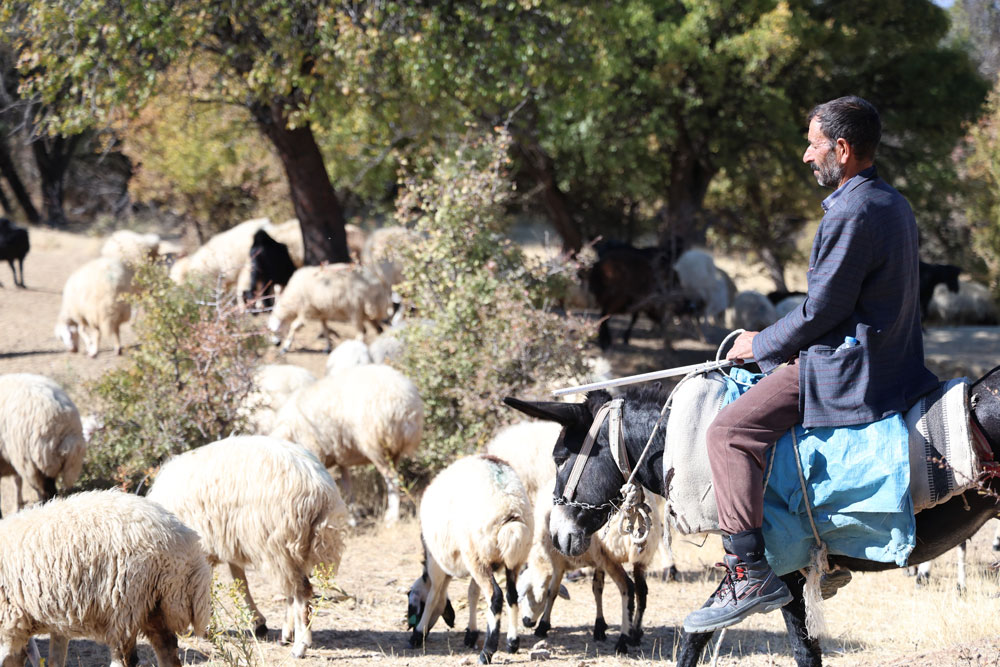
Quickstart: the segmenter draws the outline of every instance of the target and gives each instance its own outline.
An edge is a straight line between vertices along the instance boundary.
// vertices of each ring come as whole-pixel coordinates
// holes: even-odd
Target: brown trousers
[[[799,367],[797,358],[763,378],[736,400],[722,409],[711,424],[706,434],[708,453],[718,511],[720,529],[729,535],[762,527],[763,517],[764,474],[768,451],[783,434],[802,420],[799,404]]]

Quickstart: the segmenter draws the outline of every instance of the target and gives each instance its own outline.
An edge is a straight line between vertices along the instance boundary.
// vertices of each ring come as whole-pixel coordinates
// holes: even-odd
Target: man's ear
[[[842,165],[846,165],[853,154],[850,144],[843,138],[838,138],[835,147],[838,162]]]

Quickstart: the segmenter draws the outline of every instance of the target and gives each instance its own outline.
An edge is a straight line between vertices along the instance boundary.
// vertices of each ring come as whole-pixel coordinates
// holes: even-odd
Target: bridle
[[[600,505],[594,505],[573,500],[586,463],[590,459],[596,439],[605,420],[609,420],[609,445],[612,456],[624,480],[628,480],[631,472],[624,440],[623,425],[623,399],[618,398],[607,402],[600,407],[576,457],[568,479],[561,495],[553,497],[553,504],[592,510],[603,510],[615,507],[614,503],[608,501]]]

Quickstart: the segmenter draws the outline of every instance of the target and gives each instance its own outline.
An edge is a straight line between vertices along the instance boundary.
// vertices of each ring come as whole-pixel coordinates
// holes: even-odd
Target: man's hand
[[[745,331],[738,336],[726,356],[726,360],[742,360],[753,359],[752,339],[757,335],[758,331]]]

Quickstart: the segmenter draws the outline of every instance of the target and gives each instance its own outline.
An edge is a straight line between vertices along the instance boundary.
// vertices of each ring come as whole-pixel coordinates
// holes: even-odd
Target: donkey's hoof
[[[474,630],[466,629],[464,638],[463,642],[466,647],[471,648],[475,648],[478,642],[479,632]]]

